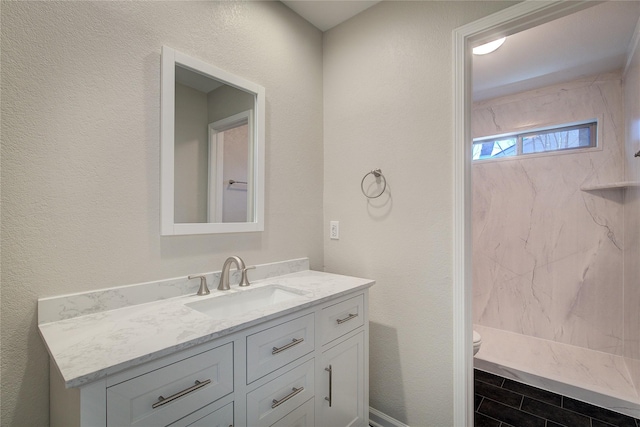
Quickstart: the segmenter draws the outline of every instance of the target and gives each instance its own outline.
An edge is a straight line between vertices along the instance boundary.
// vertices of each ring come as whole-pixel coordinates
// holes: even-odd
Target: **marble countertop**
[[[216,320],[184,304],[246,291],[233,285],[230,291],[212,290],[210,295],[202,296],[191,294],[117,308],[40,324],[39,329],[51,357],[58,367],[67,387],[77,387],[123,370],[249,327],[371,286],[376,282],[372,280],[307,270],[255,281],[246,289],[250,290],[274,284],[298,290],[301,296],[223,320]]]

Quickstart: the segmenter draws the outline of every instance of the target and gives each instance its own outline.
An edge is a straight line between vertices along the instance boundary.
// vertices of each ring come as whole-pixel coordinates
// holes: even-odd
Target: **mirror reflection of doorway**
[[[247,139],[248,125],[246,124],[224,131],[219,134],[223,139],[223,153],[224,161],[222,187],[222,203],[221,222],[243,222],[247,221],[247,166],[246,161],[248,153]]]
[[[225,223],[242,222],[249,222],[253,220],[251,201],[251,194],[253,190],[249,184],[252,178],[250,165],[252,161],[252,153],[250,152],[251,118],[250,110],[222,120],[209,124],[210,154],[210,164],[216,165],[210,173],[209,180],[209,221]]]

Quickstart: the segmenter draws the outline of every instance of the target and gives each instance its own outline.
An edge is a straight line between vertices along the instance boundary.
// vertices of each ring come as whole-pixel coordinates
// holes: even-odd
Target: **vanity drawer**
[[[321,325],[322,343],[323,345],[363,325],[364,323],[364,295],[359,295],[323,309],[321,315]]]
[[[233,426],[234,422],[234,410],[233,401],[223,407],[193,422],[186,425],[186,427],[226,427]]]
[[[313,399],[309,399],[309,400],[297,408],[275,423],[270,426],[272,427],[315,427],[315,403]]]
[[[247,336],[247,384],[248,384],[314,350],[315,345],[314,324],[314,315],[313,313]]]
[[[130,426],[165,426],[209,404],[233,391],[233,342],[224,345],[177,362],[107,388],[107,426],[119,427]]]
[[[269,427],[280,420],[314,395],[314,359],[311,359],[251,392],[247,394],[247,425],[254,427]]]

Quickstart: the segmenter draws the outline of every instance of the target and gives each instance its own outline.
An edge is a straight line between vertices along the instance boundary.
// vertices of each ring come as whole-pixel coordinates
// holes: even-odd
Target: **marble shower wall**
[[[624,317],[624,355],[636,389],[640,390],[640,243],[640,187],[630,187],[624,190],[625,204],[624,220],[625,224],[624,297],[625,304]],[[629,181],[640,182],[640,159],[633,156],[640,149],[640,44],[637,44],[624,78],[624,103],[626,136],[625,151],[625,180]]]
[[[581,186],[623,180],[624,124],[621,73],[609,73],[576,80],[562,84],[476,103],[473,108],[472,129],[474,138],[597,118],[599,122],[599,149],[580,153],[569,152],[512,159],[481,161],[473,163],[473,255],[474,323],[620,355],[623,351],[623,193],[618,190],[581,191]]]

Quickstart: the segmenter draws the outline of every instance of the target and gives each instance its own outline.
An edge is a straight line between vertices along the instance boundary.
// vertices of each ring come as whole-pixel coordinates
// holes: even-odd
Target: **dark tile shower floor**
[[[499,376],[474,369],[475,417],[475,427],[613,427],[640,427],[640,420],[636,419],[553,393],[510,380]]]

